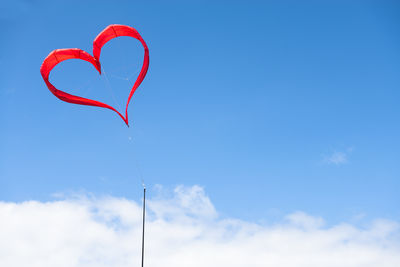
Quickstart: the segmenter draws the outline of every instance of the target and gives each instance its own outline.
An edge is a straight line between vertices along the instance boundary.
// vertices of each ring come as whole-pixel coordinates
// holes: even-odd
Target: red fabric
[[[96,106],[110,109],[116,112],[129,127],[128,118],[128,105],[134,93],[143,80],[147,72],[149,64],[149,51],[145,42],[137,31],[131,27],[123,25],[109,25],[96,37],[93,43],[93,56],[83,50],[75,48],[71,49],[57,49],[51,52],[44,60],[40,69],[41,74],[47,86],[52,93],[61,100],[70,103],[93,106]],[[125,117],[113,107],[104,103],[97,101],[69,94],[63,91],[59,90],[49,82],[49,75],[51,71],[56,65],[65,60],[72,59],[74,58],[84,60],[92,64],[98,71],[101,75],[101,70],[100,57],[101,49],[109,40],[121,36],[127,36],[132,37],[140,41],[143,46],[145,51],[144,55],[144,59],[141,71],[131,90],[126,104]]]

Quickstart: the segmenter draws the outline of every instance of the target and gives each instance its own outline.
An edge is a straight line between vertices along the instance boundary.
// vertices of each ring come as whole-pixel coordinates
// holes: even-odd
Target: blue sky
[[[253,220],[273,220],[285,214],[299,210],[326,218],[328,222],[379,217],[400,220],[399,204],[400,168],[398,152],[400,148],[399,104],[400,64],[400,4],[394,1],[251,1],[163,1],[11,1],[1,4],[0,21],[2,28],[0,60],[0,124],[0,200],[9,201],[37,200],[44,201],[52,199],[55,192],[84,192],[141,199],[141,178],[148,186],[151,195],[159,184],[169,189],[181,184],[202,186],[218,210],[224,215]],[[93,40],[108,24],[128,24],[139,31],[150,48],[150,66],[146,78],[135,94],[129,109],[131,127],[127,128],[116,114],[108,110],[65,103],[53,96],[46,87],[39,72],[40,65],[49,52],[58,48],[81,48],[90,53]],[[128,77],[140,69],[143,51],[135,39],[121,38],[106,44],[101,59],[112,88],[111,94],[104,76],[99,76],[88,63],[73,60],[59,64],[50,77],[57,88],[99,99],[116,106],[123,105],[133,80],[124,81],[117,77]]]

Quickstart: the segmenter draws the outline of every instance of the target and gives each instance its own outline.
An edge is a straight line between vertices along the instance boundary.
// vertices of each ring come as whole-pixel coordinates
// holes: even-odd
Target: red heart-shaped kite
[[[102,107],[110,109],[116,112],[129,127],[128,118],[128,106],[132,96],[143,80],[147,72],[149,64],[149,51],[145,42],[137,31],[131,27],[123,25],[109,25],[96,37],[93,43],[93,56],[83,50],[75,48],[69,49],[57,49],[51,52],[44,60],[40,69],[41,74],[47,86],[52,93],[61,100],[67,102],[77,104]],[[145,51],[143,64],[140,73],[131,90],[126,104],[125,117],[113,107],[104,103],[97,101],[69,94],[58,89],[49,82],[49,75],[51,70],[58,64],[63,61],[70,59],[79,59],[84,60],[92,64],[98,71],[101,75],[100,55],[103,45],[112,39],[120,36],[127,36],[132,37],[140,41],[143,46]]]

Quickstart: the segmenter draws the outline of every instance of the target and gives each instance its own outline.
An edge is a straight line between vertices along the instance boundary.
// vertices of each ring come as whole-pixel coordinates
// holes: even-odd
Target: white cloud
[[[343,152],[334,152],[334,153],[326,157],[325,158],[325,162],[330,163],[328,164],[333,164],[337,165],[344,164],[348,162],[347,154]]]
[[[287,214],[286,219],[296,226],[306,229],[313,229],[321,227],[324,225],[324,221],[322,218],[318,217],[314,217],[306,214],[307,213],[301,212],[299,211],[288,215]]]
[[[336,151],[329,155],[325,155],[323,161],[326,163],[331,164],[340,165],[348,163],[349,160],[348,159],[349,155],[353,152],[354,148],[352,147],[348,147],[344,152]]]
[[[298,212],[286,216],[282,222],[271,225],[262,225],[232,218],[219,218],[217,212],[202,188],[198,186],[190,187],[181,186],[176,188],[172,196],[152,198],[148,201],[149,213],[146,229],[147,234],[145,267],[190,267],[208,267],[233,266],[237,267],[260,266],[283,267],[400,267],[400,231],[398,222],[380,220],[375,220],[368,228],[360,228],[346,223],[325,227],[323,219]],[[96,198],[90,197],[82,197],[49,202],[30,201],[21,203],[0,202],[0,266],[13,267],[92,267],[113,266],[117,267],[138,266],[140,262],[141,224],[141,204],[126,199],[111,197]]]

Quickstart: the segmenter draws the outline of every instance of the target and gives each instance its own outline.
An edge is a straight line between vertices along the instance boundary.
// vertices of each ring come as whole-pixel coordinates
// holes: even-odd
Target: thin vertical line
[[[144,192],[143,205],[143,220],[142,237],[142,259],[141,266],[143,267],[144,265],[144,242],[145,226],[145,201],[146,191],[146,187],[144,187],[144,191],[142,192]]]

